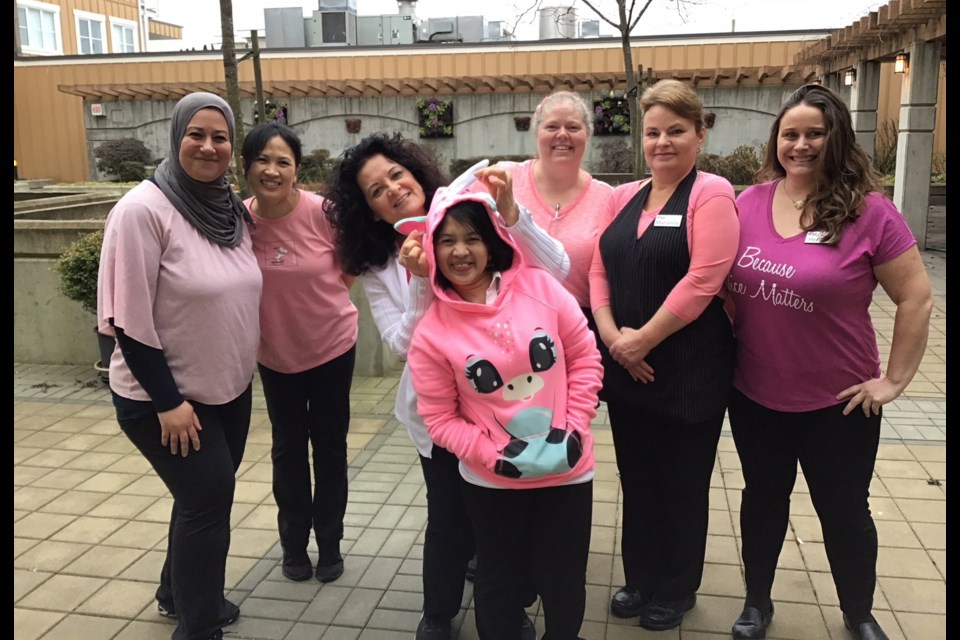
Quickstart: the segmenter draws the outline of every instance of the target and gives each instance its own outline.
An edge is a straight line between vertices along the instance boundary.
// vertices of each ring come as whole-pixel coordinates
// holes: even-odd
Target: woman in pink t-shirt
[[[358,331],[358,311],[349,299],[349,277],[344,276],[337,259],[333,231],[323,213],[321,196],[294,187],[302,156],[301,143],[295,132],[283,123],[269,122],[255,126],[245,137],[242,154],[245,176],[254,196],[246,201],[257,223],[251,234],[254,253],[264,278],[263,296],[260,308],[260,341],[257,360],[272,429],[273,492],[278,508],[278,524],[283,557],[280,571],[289,580],[302,581],[315,576],[321,582],[335,581],[345,569],[340,550],[348,492],[347,463],[347,436],[350,419],[350,394]],[[318,553],[315,569],[307,552],[311,529],[315,535]],[[312,486],[310,457],[312,447]]]
[[[546,96],[534,110],[532,122],[537,148],[537,157],[522,163],[499,163],[512,174],[514,194],[519,205],[529,212],[534,222],[562,244],[570,259],[570,270],[563,283],[584,311],[589,325],[593,327],[589,296],[588,273],[597,235],[605,226],[609,218],[608,203],[613,191],[609,185],[592,177],[581,165],[592,133],[592,116],[590,108],[578,93],[567,91],[559,91]]]
[[[759,177],[768,181],[745,190],[738,199],[741,230],[739,250],[726,287],[735,312],[736,364],[729,416],[745,480],[740,513],[746,592],[745,607],[733,627],[734,639],[762,639],[773,616],[772,585],[788,523],[790,498],[799,461],[822,527],[824,542],[845,624],[856,639],[883,640],[887,637],[872,614],[878,547],[877,533],[867,502],[879,443],[882,406],[898,397],[916,373],[925,348],[932,305],[931,288],[912,234],[894,205],[882,194],[879,179],[856,140],[848,108],[834,92],[813,83],[792,93],[773,123]],[[892,343],[886,369],[882,370],[869,308],[878,281],[897,306]]]

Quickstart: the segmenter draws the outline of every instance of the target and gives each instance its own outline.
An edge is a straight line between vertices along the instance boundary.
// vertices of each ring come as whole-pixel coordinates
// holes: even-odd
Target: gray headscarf
[[[190,122],[198,111],[205,108],[216,108],[223,114],[228,126],[231,143],[235,143],[234,116],[228,103],[214,94],[203,92],[196,92],[183,97],[175,106],[171,116],[170,139],[170,153],[155,171],[154,177],[159,188],[181,214],[195,227],[213,242],[223,246],[234,247],[239,245],[243,237],[243,220],[254,223],[240,197],[233,191],[225,174],[213,182],[202,182],[190,177],[180,164],[179,157],[180,146]]]

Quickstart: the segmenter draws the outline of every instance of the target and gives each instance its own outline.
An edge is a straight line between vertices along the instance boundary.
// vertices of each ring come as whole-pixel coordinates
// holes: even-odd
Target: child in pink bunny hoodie
[[[519,587],[532,568],[543,606],[546,636],[553,640],[576,640],[583,619],[585,603],[585,577],[591,527],[592,485],[595,464],[590,423],[595,414],[603,374],[595,340],[576,301],[550,274],[526,264],[496,223],[496,202],[486,193],[458,193],[450,189],[435,196],[426,220],[423,246],[436,299],[417,328],[407,357],[420,411],[433,441],[457,455],[465,482],[464,495],[476,538],[478,570],[475,586],[476,619],[480,640],[507,640],[518,637],[524,598]]]

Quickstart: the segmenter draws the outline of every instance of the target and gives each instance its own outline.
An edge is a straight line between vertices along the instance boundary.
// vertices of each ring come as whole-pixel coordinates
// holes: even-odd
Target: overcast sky
[[[676,0],[654,0],[634,32],[636,35],[702,33],[833,28],[842,28],[886,3],[867,0],[695,0],[688,9],[685,21],[677,15]],[[417,0],[415,11],[418,18],[478,15],[478,7],[482,6],[484,16],[488,21],[501,20],[510,25],[517,24],[518,39],[538,39],[539,17],[529,9],[537,4],[537,0],[485,0],[481,3],[463,0]],[[184,40],[171,46],[175,49],[196,47],[220,41],[219,0],[146,0],[147,7],[157,7],[159,19],[184,26]],[[319,7],[319,0],[233,0],[235,31],[242,33],[265,26],[263,8],[302,7],[305,18]],[[356,0],[358,15],[397,14],[399,9],[396,0]],[[592,3],[616,18],[616,0],[597,0]],[[596,15],[585,5],[576,0],[577,19],[596,19]],[[569,6],[569,0],[540,0],[540,6]],[[601,22],[601,35],[614,35],[613,27]],[[641,6],[644,0],[635,0]]]

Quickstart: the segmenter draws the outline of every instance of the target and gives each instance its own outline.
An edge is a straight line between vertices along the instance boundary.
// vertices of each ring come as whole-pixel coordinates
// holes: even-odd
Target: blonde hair
[[[555,106],[559,104],[569,104],[575,108],[582,116],[584,127],[587,132],[588,138],[592,133],[593,129],[591,115],[591,111],[585,100],[577,93],[569,91],[558,91],[543,98],[534,111],[532,121],[534,134],[538,129],[543,120],[544,115]]]
[[[673,79],[665,79],[659,81],[644,91],[640,100],[641,113],[645,113],[654,106],[662,106],[669,109],[680,117],[692,121],[698,134],[705,128],[704,115],[704,106],[702,101],[695,91],[689,86],[680,81]]]

